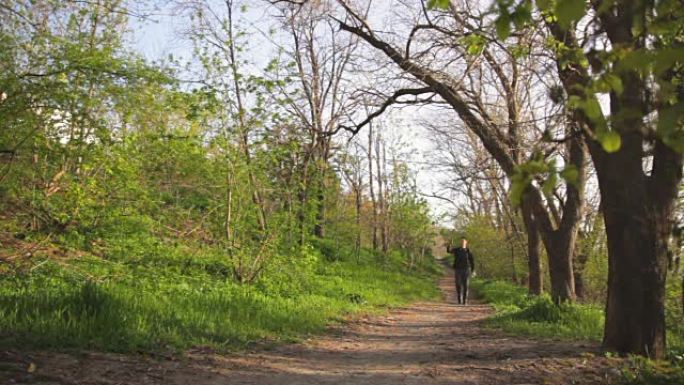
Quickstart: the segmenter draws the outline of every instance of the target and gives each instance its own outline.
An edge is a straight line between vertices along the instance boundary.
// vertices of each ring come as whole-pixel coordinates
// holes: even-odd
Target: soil
[[[407,307],[395,309],[384,315],[356,319],[330,329],[329,333],[299,343],[260,348],[253,351],[222,355],[200,348],[175,356],[122,355],[92,352],[72,353],[0,351],[0,384],[81,385],[89,384],[126,385],[182,385],[257,384],[261,385],[318,384],[542,384],[620,384],[619,371],[614,368],[615,362],[601,356],[598,344],[591,342],[574,342],[531,339],[511,336],[483,327],[482,321],[492,314],[492,308],[483,304],[456,305],[452,278],[448,276],[439,281],[445,301],[417,303]]]

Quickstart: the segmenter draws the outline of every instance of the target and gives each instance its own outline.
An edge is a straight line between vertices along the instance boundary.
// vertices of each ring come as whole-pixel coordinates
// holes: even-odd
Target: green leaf
[[[684,153],[684,101],[672,106],[659,110],[657,133],[666,145],[670,147],[674,150],[680,153]]]
[[[646,73],[651,64],[653,60],[653,53],[643,50],[635,50],[626,53],[618,63],[618,69],[624,71],[631,71],[636,70],[642,73]]]
[[[622,93],[624,88],[623,87],[622,81],[618,76],[611,74],[609,74],[605,76],[605,80],[612,90],[616,92],[617,94],[621,94]]]
[[[504,40],[510,36],[511,31],[510,20],[510,16],[506,13],[502,13],[497,19],[495,23],[496,31],[497,35],[500,39]]]
[[[538,8],[542,11],[543,11],[547,12],[551,10],[553,4],[552,0],[537,0],[536,3]]]
[[[667,47],[667,48],[660,49],[656,50],[654,61],[654,65],[653,69],[656,74],[661,74],[668,70],[674,66],[678,63],[684,63],[684,48]]]
[[[578,183],[579,179],[579,172],[576,166],[571,164],[565,167],[560,173],[561,178],[562,178],[569,184],[575,185]]]
[[[531,3],[527,1],[522,1],[511,15],[511,18],[516,28],[521,28],[531,21]]]
[[[561,27],[567,29],[575,22],[581,19],[585,13],[586,4],[585,0],[557,0],[555,8],[555,14]]]
[[[584,111],[589,118],[593,121],[599,120],[602,116],[602,112],[600,106],[596,98],[590,98],[583,103],[583,107]]]
[[[619,150],[621,146],[621,138],[619,134],[615,131],[609,131],[601,131],[597,134],[597,138],[606,152],[611,153],[615,152]]]
[[[448,8],[450,4],[450,0],[429,0],[427,5],[428,9],[448,9]]]
[[[554,188],[556,187],[558,178],[556,172],[552,170],[549,174],[547,178],[544,182],[542,186],[542,191],[546,196],[550,196],[553,192]]]
[[[475,34],[470,34],[463,39],[462,43],[466,46],[466,50],[468,54],[473,56],[478,55],[482,52],[486,44],[486,40],[482,36]]]
[[[514,207],[519,207],[522,202],[522,198],[525,192],[531,181],[519,175],[515,175],[511,178],[510,199]]]

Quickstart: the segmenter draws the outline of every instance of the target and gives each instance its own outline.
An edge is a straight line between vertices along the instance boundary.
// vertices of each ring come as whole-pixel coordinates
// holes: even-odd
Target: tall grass
[[[369,254],[361,262],[350,258],[329,262],[315,251],[314,265],[302,270],[291,266],[269,275],[253,285],[237,285],[227,273],[228,265],[219,257],[209,254],[190,257],[175,249],[145,257],[104,259],[88,257],[58,263],[50,260],[40,261],[31,272],[0,277],[0,346],[42,348],[83,348],[122,352],[168,349],[177,350],[199,345],[225,350],[240,348],[252,342],[267,340],[291,340],[306,334],[320,332],[331,322],[351,313],[372,311],[418,299],[436,298],[438,294],[434,284],[435,268],[409,272],[397,264],[388,267],[380,264]]]

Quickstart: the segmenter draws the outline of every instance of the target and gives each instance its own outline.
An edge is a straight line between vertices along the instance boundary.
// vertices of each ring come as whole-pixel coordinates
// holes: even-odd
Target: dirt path
[[[297,344],[286,345],[250,353],[223,356],[201,351],[191,352],[184,356],[161,359],[94,353],[77,355],[38,353],[27,355],[8,353],[0,354],[0,384],[141,384],[197,385],[242,384],[279,385],[302,384],[577,384],[615,383],[615,370],[608,367],[606,359],[599,358],[596,344],[541,341],[508,336],[481,328],[480,322],[491,314],[491,309],[483,305],[458,306],[453,304],[453,283],[449,276],[439,282],[447,300],[441,303],[421,303],[392,311],[387,316],[361,319],[331,331],[328,335]],[[30,361],[36,363],[33,373],[26,372]]]

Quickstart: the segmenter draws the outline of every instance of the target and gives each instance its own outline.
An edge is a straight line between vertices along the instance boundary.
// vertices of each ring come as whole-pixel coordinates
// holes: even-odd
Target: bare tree
[[[349,86],[348,72],[353,63],[355,51],[358,45],[358,38],[342,33],[328,16],[334,1],[319,1],[306,3],[278,2],[277,7],[284,31],[286,31],[291,47],[286,50],[290,59],[295,63],[294,71],[287,75],[295,78],[300,92],[294,97],[290,98],[289,109],[304,128],[308,139],[304,155],[302,188],[300,192],[300,211],[305,209],[313,196],[316,206],[316,219],[313,232],[318,237],[324,237],[326,217],[325,196],[326,181],[330,176],[329,164],[334,133],[355,102],[347,90]],[[300,215],[300,224],[303,238],[305,230],[303,210]]]
[[[535,157],[565,157],[566,164],[571,164],[577,172],[574,183],[564,184],[563,194],[550,194],[542,189],[543,180],[536,181],[522,193],[522,209],[527,217],[526,224],[537,226],[549,256],[549,265],[552,278],[551,294],[556,301],[572,300],[575,296],[572,258],[583,201],[585,149],[573,126],[562,124],[554,129],[567,137],[560,146],[549,149],[542,146],[533,146],[531,151],[523,151],[533,143],[541,143],[540,136],[550,127],[539,127],[533,114],[521,114],[521,103],[534,104],[533,95],[520,87],[521,74],[520,57],[512,48],[522,45],[534,47],[538,36],[522,35],[518,37],[515,45],[507,45],[497,40],[494,32],[478,9],[459,10],[453,4],[448,12],[428,12],[424,7],[402,9],[413,17],[402,39],[395,34],[380,33],[346,0],[337,1],[352,21],[338,20],[340,28],[361,38],[396,65],[403,72],[410,75],[421,87],[400,90],[386,101],[388,105],[394,103],[397,97],[406,94],[436,94],[455,111],[461,121],[477,136],[508,177],[519,174],[518,166]],[[356,132],[365,125],[365,121],[353,127],[345,127]],[[538,121],[546,124],[546,118]]]

